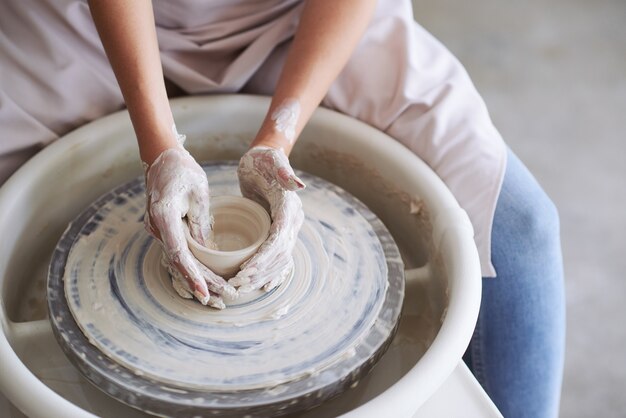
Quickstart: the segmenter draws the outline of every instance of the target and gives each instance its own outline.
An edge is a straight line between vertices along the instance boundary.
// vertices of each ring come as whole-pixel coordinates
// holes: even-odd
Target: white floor
[[[551,1],[529,0],[521,2],[484,0],[414,0],[416,19],[450,48],[465,65],[488,105],[495,123],[511,147],[534,173],[560,209],[566,280],[568,328],[566,366],[561,408],[562,417],[626,417],[626,328],[623,324],[626,313],[626,121],[626,3],[622,0],[555,0]]]

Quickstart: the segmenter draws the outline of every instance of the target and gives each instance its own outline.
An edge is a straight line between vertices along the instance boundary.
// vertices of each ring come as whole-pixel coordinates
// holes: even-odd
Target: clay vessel
[[[252,200],[239,196],[215,196],[210,199],[210,210],[214,218],[213,235],[213,240],[217,248],[213,248],[203,245],[192,238],[188,228],[186,228],[186,237],[190,250],[198,260],[214,272],[225,278],[233,277],[240,270],[240,265],[250,258],[258,249],[268,236],[271,223],[270,217],[264,208]]]

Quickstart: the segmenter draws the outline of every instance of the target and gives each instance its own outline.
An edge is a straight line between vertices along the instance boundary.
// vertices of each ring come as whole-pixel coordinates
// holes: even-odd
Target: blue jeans
[[[565,310],[562,260],[559,233],[559,220],[556,208],[521,161],[509,149],[507,169],[495,212],[492,234],[492,261],[497,273],[497,278],[483,278],[482,301],[477,325],[464,359],[480,383],[506,418],[530,417],[539,418],[558,416],[564,357],[565,327]]]

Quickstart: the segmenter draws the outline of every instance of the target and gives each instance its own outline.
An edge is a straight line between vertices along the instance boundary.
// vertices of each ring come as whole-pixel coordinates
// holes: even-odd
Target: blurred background
[[[626,0],[564,0],[515,2],[511,0],[414,0],[415,18],[449,48],[465,66],[488,105],[494,122],[509,145],[532,171],[560,210],[565,272],[568,320],[565,374],[561,405],[561,417],[626,417],[626,287],[626,75]]]

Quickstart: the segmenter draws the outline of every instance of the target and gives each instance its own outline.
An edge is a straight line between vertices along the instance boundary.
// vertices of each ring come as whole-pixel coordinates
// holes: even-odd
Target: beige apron
[[[485,106],[462,66],[447,50],[413,20],[410,0],[380,0],[375,16],[349,62],[324,98],[323,105],[362,120],[397,139],[431,166],[449,187],[472,221],[484,276],[495,276],[490,260],[491,225],[506,163],[506,147],[490,120]],[[74,0],[7,0],[0,3],[0,183],[33,152],[74,128],[123,107],[123,102],[113,74],[104,54],[85,2]],[[295,32],[302,5],[300,0],[153,0],[164,75],[188,93],[246,92],[272,94],[291,39]]]

